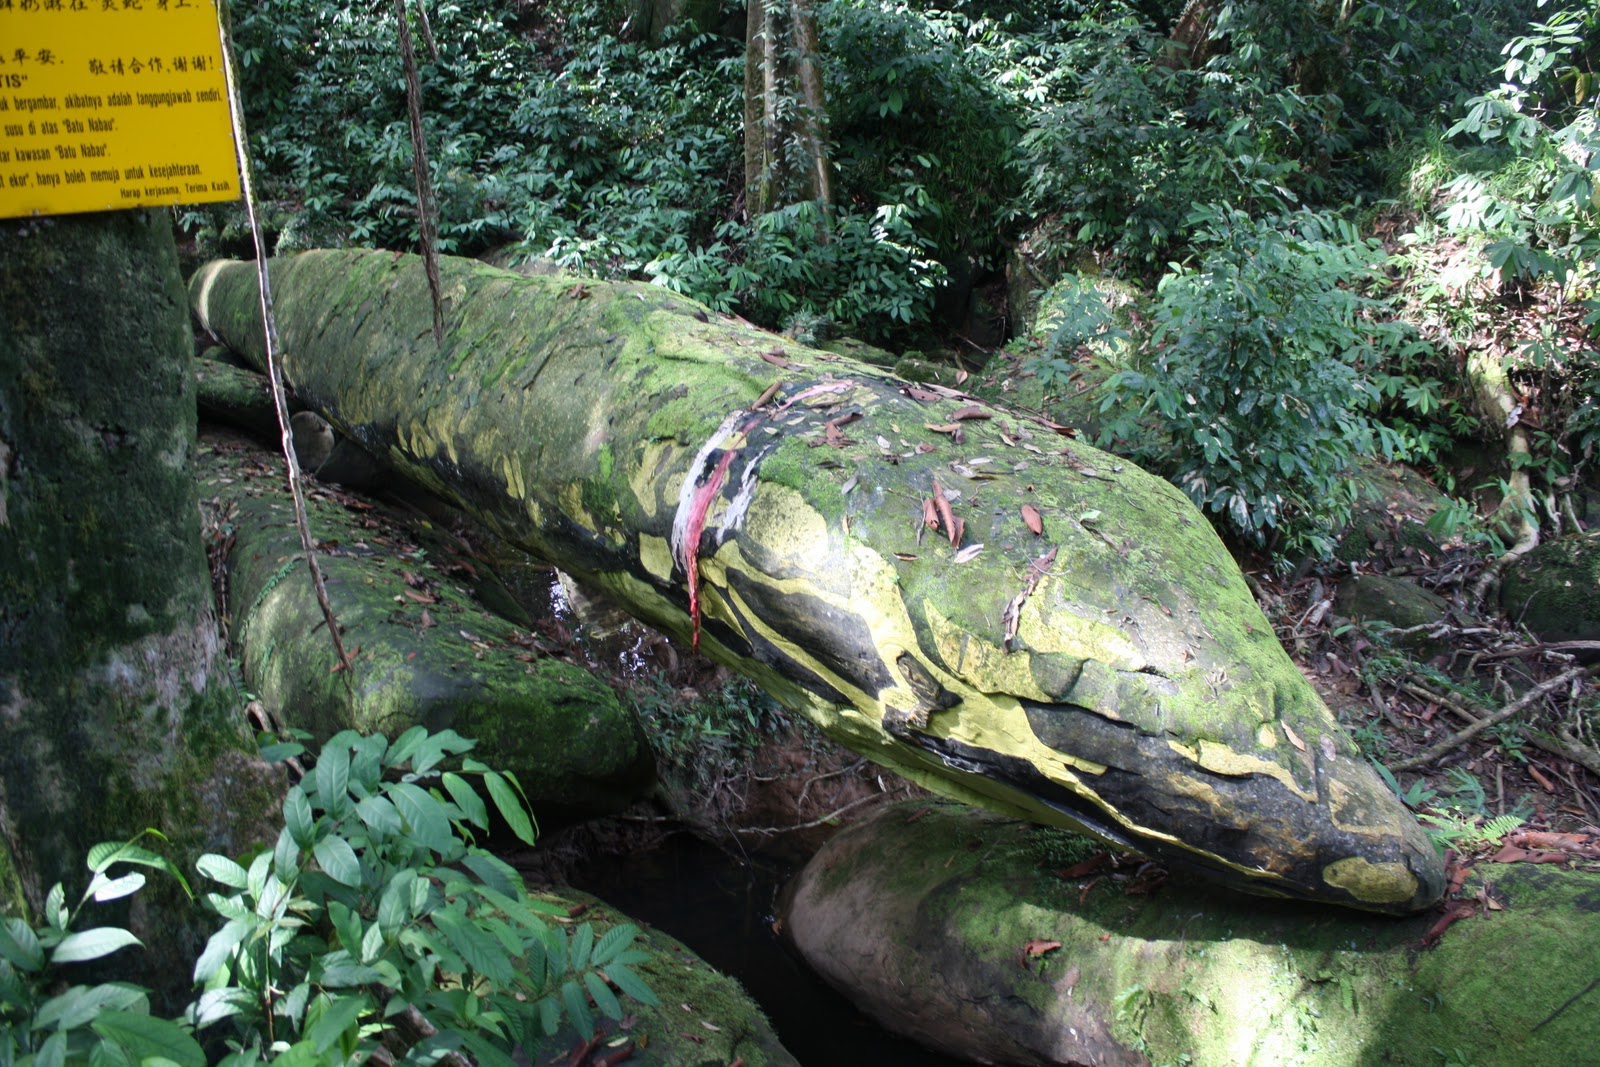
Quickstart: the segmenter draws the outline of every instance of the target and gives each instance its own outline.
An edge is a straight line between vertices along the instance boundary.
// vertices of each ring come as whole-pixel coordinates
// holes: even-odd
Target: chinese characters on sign
[[[239,197],[239,181],[223,70],[215,0],[0,0],[0,218],[228,200]]]

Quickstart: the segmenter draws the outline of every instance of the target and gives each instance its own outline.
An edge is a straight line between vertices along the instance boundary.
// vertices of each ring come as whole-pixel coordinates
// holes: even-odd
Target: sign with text
[[[240,189],[214,0],[0,0],[0,218],[237,199]]]

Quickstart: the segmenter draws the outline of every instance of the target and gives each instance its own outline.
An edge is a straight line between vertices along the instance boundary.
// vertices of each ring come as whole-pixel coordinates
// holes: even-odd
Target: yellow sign
[[[223,68],[215,0],[0,0],[0,218],[237,199],[240,189]]]

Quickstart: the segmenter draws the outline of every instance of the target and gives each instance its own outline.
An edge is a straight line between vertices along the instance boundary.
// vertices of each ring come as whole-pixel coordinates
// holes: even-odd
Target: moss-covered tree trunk
[[[87,847],[155,826],[182,849],[235,847],[255,829],[249,815],[266,809],[271,794],[224,682],[191,470],[195,414],[190,330],[174,243],[164,213],[131,212],[0,223],[0,862],[4,868],[3,910],[36,909],[57,879],[81,891]],[[151,946],[182,950],[168,925]]]
[[[1431,846],[1287,657],[1216,535],[1176,487],[1025,417],[716,318],[699,305],[649,285],[523,277],[448,256],[442,265],[448,309],[444,348],[434,346],[420,267],[415,258],[354,251],[309,253],[272,264],[287,373],[301,397],[401,473],[460,503],[504,536],[607,592],[634,615],[693,640],[855,749],[949,795],[1041,820],[1082,827],[1253,890],[1401,912],[1430,904],[1443,889],[1443,871]],[[233,345],[259,352],[257,278],[251,265],[219,263],[200,271],[190,284],[201,319]]]

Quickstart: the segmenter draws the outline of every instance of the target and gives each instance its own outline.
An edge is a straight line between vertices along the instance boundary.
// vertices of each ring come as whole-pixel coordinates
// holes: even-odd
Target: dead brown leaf
[[[1037,537],[1043,534],[1042,516],[1037,507],[1031,504],[1024,504],[1021,509],[1022,518],[1030,531]]]

